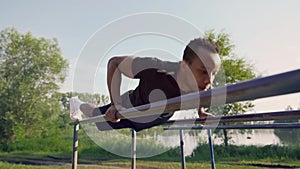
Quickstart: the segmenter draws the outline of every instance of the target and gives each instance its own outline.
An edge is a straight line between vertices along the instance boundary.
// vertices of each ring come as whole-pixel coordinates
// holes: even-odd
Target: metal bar
[[[72,157],[72,169],[77,169],[78,157],[78,138],[79,124],[75,124],[74,126],[73,141]]]
[[[181,155],[181,159],[182,169],[186,169],[186,164],[184,152],[184,145],[183,134],[183,130],[180,130],[180,141]]]
[[[171,120],[167,121],[169,122],[164,123],[164,125],[177,124],[175,125],[188,124],[198,124],[209,123],[228,122],[238,122],[257,121],[264,121],[279,120],[296,119],[300,119],[300,110],[294,110],[292,111],[284,111],[272,112],[260,113],[244,114],[240,115],[224,116],[220,116],[212,117],[208,119],[189,119]]]
[[[210,129],[270,129],[287,128],[300,128],[300,123],[274,123],[272,124],[268,124],[246,125],[229,125],[211,126],[207,125],[203,126],[181,126],[169,127],[165,127],[164,130],[193,130]]]
[[[189,109],[199,107],[199,106],[204,107],[215,106],[241,101],[252,100],[266,97],[275,96],[293,93],[300,92],[300,69],[296,70],[279,74],[262,78],[258,78],[222,87],[218,87],[210,90],[192,93],[178,97],[173,98],[166,100],[144,105],[139,106],[127,109],[116,114],[118,118],[130,118],[143,117],[151,115],[160,114],[169,112],[173,112],[182,109]],[[105,115],[101,115],[85,119],[73,123],[83,123],[102,122],[106,121]],[[212,106],[212,100],[214,101]]]
[[[131,169],[136,169],[136,131],[133,129],[131,129],[132,136],[132,140],[131,155]]]
[[[207,129],[208,136],[209,146],[210,152],[211,164],[211,168],[214,169],[215,169],[215,164],[214,153],[212,140],[211,135],[212,137],[211,130],[212,129]]]

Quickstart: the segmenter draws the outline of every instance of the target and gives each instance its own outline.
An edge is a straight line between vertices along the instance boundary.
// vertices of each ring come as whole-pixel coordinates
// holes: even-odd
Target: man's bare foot
[[[75,121],[76,120],[80,120],[82,119],[81,114],[82,114],[80,110],[80,106],[82,103],[83,102],[79,100],[78,97],[73,97],[69,99],[69,104],[70,108],[69,106],[70,112],[70,118]]]

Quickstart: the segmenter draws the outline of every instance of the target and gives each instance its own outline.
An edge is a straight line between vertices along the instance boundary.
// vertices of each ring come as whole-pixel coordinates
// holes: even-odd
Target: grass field
[[[156,162],[142,161],[138,161],[137,164],[137,168],[140,169],[176,169],[181,168],[181,164],[178,162]],[[83,169],[126,169],[130,168],[130,161],[125,161],[123,162],[102,162],[98,164],[93,164],[88,165],[88,164],[78,166],[78,169],[82,168]],[[11,164],[3,162],[0,162],[0,168],[3,169],[67,169],[71,168],[71,164],[66,164],[63,166],[35,166],[29,165]],[[247,165],[239,164],[218,164],[215,166],[219,169],[261,169],[261,167],[256,167]],[[211,167],[209,163],[187,163],[186,169],[207,169]]]
[[[214,151],[216,162],[216,169],[280,169],[287,168],[300,169],[300,146],[293,147],[270,145],[261,147],[251,146],[234,146],[232,145],[225,147],[221,145],[214,145]],[[66,141],[62,139],[54,139],[42,140],[34,139],[23,141],[23,140],[13,143],[9,152],[0,151],[0,169],[71,169],[71,157],[72,151],[69,139]],[[116,155],[106,151],[88,139],[81,138],[79,150],[79,162],[78,169],[129,169],[131,164],[130,159]],[[162,154],[148,158],[137,159],[137,169],[177,169],[181,168],[180,157],[180,148],[176,147]],[[211,168],[210,162],[209,149],[207,144],[199,144],[193,156],[186,158],[187,164],[186,169],[207,169]],[[145,148],[150,149],[153,147],[144,147]]]
[[[22,155],[7,155],[9,154],[3,155],[3,153],[0,157],[0,168],[3,169],[70,169],[71,167],[70,158],[57,158],[52,156],[34,155],[28,155],[30,154]],[[216,163],[216,168],[221,169],[265,169],[274,168],[278,169],[289,168],[300,168],[300,162],[269,162],[268,160],[254,161],[237,161],[221,161]],[[131,164],[130,159],[109,160],[98,160],[80,159],[78,166],[78,169],[126,169],[130,168]],[[181,168],[181,162],[153,161],[147,161],[137,159],[137,169],[177,169]],[[192,162],[188,161],[186,167],[188,169],[207,169],[211,168],[210,161],[204,161]]]

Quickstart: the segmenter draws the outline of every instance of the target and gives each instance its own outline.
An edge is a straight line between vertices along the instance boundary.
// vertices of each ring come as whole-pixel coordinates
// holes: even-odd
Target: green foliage
[[[26,133],[25,128],[20,127],[18,130],[19,135],[12,140],[5,144],[0,145],[0,149],[9,152],[19,151],[26,152],[49,152],[66,153],[71,154],[72,142],[72,126],[69,125],[70,121],[69,112],[69,98],[74,96],[78,96],[84,100],[90,101],[93,100],[100,104],[107,104],[108,100],[108,96],[96,94],[78,93],[56,93],[52,95],[52,96],[56,105],[52,108],[55,114],[56,115],[51,117],[41,123],[37,128],[32,128],[32,135],[26,137],[22,134]],[[89,149],[92,147],[96,149],[98,146],[93,143],[83,130],[80,130],[80,150]],[[49,111],[47,110],[41,110],[44,111]]]
[[[42,134],[44,131],[41,125],[46,123],[56,118],[59,112],[59,106],[57,99],[54,95],[59,88],[58,84],[64,81],[66,73],[66,69],[68,65],[66,61],[62,56],[56,39],[48,39],[35,37],[29,32],[25,34],[20,33],[14,28],[7,28],[0,32],[0,76],[0,131],[0,142],[4,145],[18,137],[34,137]]]
[[[266,160],[275,162],[276,161],[281,161],[285,162],[292,161],[296,161],[300,160],[300,154],[299,147],[292,147],[273,145],[269,145],[261,147],[255,146],[238,146],[230,145],[226,146],[220,145],[214,145],[214,152],[216,160],[220,160],[224,161],[228,160],[232,161],[237,160],[241,161],[246,160],[244,161],[257,160],[261,160],[265,159]],[[209,151],[209,146],[206,144],[200,144],[195,151],[195,153],[193,157],[189,158],[188,159],[192,161],[205,161],[210,160]]]
[[[214,30],[210,30],[205,33],[205,37],[210,39],[214,41],[220,48],[220,56],[222,63],[222,69],[216,76],[213,86],[223,86],[229,84],[233,84],[242,81],[255,78],[256,76],[253,70],[253,66],[247,63],[245,59],[237,57],[233,50],[235,46],[231,40],[229,35],[223,32],[217,34]],[[216,107],[211,107],[208,111],[214,114],[226,116],[229,115],[243,114],[244,112],[248,111],[254,107],[250,100],[245,102],[242,102],[226,104],[222,106]],[[223,138],[225,146],[226,144],[227,146],[230,138],[227,137],[227,131],[223,129],[224,138]],[[219,133],[219,137],[223,135]]]
[[[78,98],[85,102],[91,103],[97,105],[97,106],[101,106],[105,105],[109,103],[109,97],[105,95],[99,94],[82,93],[72,92],[74,93],[67,93],[70,97],[74,96],[78,96]]]
[[[54,153],[54,152],[59,153],[64,153],[69,152],[69,154],[71,154],[72,148],[72,132],[58,131],[57,134],[44,137],[38,137],[26,138],[20,139],[22,138],[15,138],[17,139],[13,142],[8,143],[8,148],[7,152],[13,152],[15,151],[24,152],[47,153],[51,152]]]
[[[234,49],[235,46],[231,40],[229,35],[223,32],[219,33],[214,32],[214,30],[210,30],[205,33],[205,37],[210,39],[214,41],[220,48],[220,57],[222,62],[221,70],[217,75],[215,80],[213,86],[223,86],[229,84],[233,84],[238,82],[247,80],[252,79],[256,77],[255,73],[254,73],[252,65],[248,64],[245,59],[241,58],[235,56]],[[222,105],[222,110],[218,109],[213,112],[222,115],[230,115],[242,113],[254,106],[251,102],[245,102],[243,103],[239,103],[227,104],[223,109]]]

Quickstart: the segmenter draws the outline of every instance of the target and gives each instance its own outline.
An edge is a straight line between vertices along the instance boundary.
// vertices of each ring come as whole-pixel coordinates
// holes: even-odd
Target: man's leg
[[[73,97],[69,99],[70,109],[70,117],[74,120],[82,119],[81,115],[83,114],[88,117],[92,117],[93,115],[93,111],[98,110],[97,108],[98,107],[94,105],[89,103],[86,103],[82,101],[77,97]]]
[[[99,110],[98,111],[97,106],[94,105],[89,103],[84,103],[80,105],[80,109],[83,113],[85,115],[88,117],[92,117],[94,116],[94,111],[98,112]],[[98,114],[99,115],[100,115],[100,111]],[[98,113],[95,113],[96,114]]]
[[[89,103],[85,103],[80,100],[76,97],[70,99],[70,114],[71,118],[75,120],[77,119],[81,119],[80,111],[81,112],[86,116],[89,117],[104,115],[106,111],[110,108],[111,104],[106,105],[104,106],[98,107],[95,105]],[[106,122],[96,122],[96,125],[98,129],[103,131],[115,129],[129,128],[133,128],[132,122],[130,120],[126,119],[121,119],[120,122],[114,123],[108,121]]]
[[[114,123],[109,121],[103,122],[96,122],[96,125],[99,130],[103,131],[116,129],[129,128],[133,128],[132,122],[130,120],[126,119],[122,119],[118,122]],[[104,115],[108,108],[110,108],[111,104],[109,104],[101,107],[99,107],[93,110],[93,116]]]

